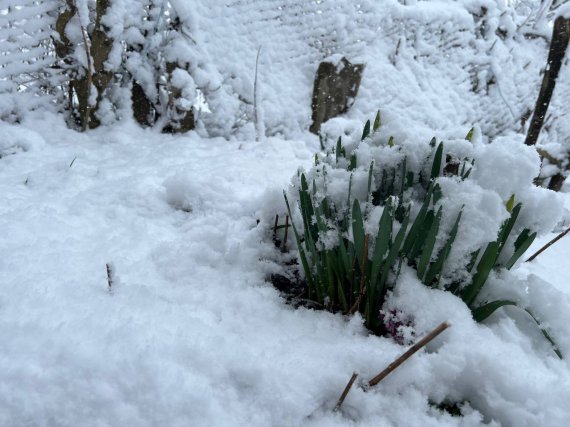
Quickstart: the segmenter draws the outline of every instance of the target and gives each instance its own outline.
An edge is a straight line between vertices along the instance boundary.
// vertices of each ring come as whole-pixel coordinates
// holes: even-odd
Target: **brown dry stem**
[[[368,382],[367,387],[368,388],[375,386],[401,365],[414,354],[423,347],[435,338],[451,325],[447,322],[443,322],[419,341],[403,354],[395,360],[386,368]]]
[[[564,231],[557,236],[542,247],[530,257],[524,262],[531,262],[543,252],[551,246],[561,239],[570,232],[570,227]]]
[[[352,387],[358,375],[356,372],[354,372],[342,393],[338,401],[333,410],[333,412],[337,412],[346,398]]]

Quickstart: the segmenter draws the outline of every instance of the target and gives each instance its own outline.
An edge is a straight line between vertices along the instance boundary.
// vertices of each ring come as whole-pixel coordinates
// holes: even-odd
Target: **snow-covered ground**
[[[0,426],[333,426],[337,425],[380,426],[566,426],[570,420],[570,368],[567,360],[559,361],[525,315],[498,313],[484,325],[474,323],[467,308],[454,296],[420,286],[410,273],[409,284],[395,299],[415,302],[416,324],[421,334],[445,319],[453,322],[453,327],[371,391],[352,390],[339,414],[330,411],[353,371],[369,380],[405,349],[391,340],[368,335],[360,319],[290,307],[264,279],[274,267],[270,259],[273,251],[262,220],[299,165],[309,167],[318,142],[269,139],[258,143],[199,138],[195,133],[171,138],[124,123],[83,135],[67,129],[56,117],[48,116],[17,126],[1,124],[0,195]],[[521,266],[517,273],[542,310],[551,310],[548,320],[563,352],[570,355],[570,300],[569,236],[531,263]],[[462,417],[453,417],[428,404],[446,399],[466,401]],[[112,263],[113,283],[109,292],[105,264]],[[536,248],[553,236],[546,236],[532,247]]]

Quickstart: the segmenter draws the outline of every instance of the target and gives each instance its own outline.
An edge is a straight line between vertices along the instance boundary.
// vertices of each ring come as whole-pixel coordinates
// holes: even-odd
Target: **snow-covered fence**
[[[54,88],[58,80],[59,71],[54,66],[56,60],[51,39],[51,28],[55,21],[56,11],[59,2],[55,0],[0,0],[0,119],[12,121],[19,120],[27,110],[39,108],[48,108],[53,97],[44,96],[48,93],[53,94]]]
[[[544,14],[525,5],[540,4],[538,0],[516,7],[498,2],[463,0],[435,0],[427,2],[318,0],[229,0],[165,1],[113,0],[104,19],[115,43],[106,65],[116,78],[114,88],[122,88],[122,95],[110,94],[102,114],[109,119],[127,114],[131,97],[146,95],[145,105],[153,104],[155,121],[160,116],[163,123],[171,112],[192,107],[196,126],[211,135],[253,134],[255,59],[260,46],[257,93],[257,117],[268,135],[294,135],[309,128],[314,77],[320,62],[332,55],[342,55],[352,62],[365,65],[360,89],[352,109],[344,116],[359,123],[380,108],[427,133],[454,134],[478,124],[491,137],[515,130],[523,131],[525,118],[532,109],[547,49]],[[0,0],[0,112],[4,118],[17,118],[21,111],[46,102],[46,97],[37,95],[67,87],[52,83],[60,74],[50,39],[62,0]],[[180,99],[159,100],[162,89],[171,94],[181,93]],[[181,70],[169,76],[165,69],[165,62]],[[138,112],[140,123],[147,119],[146,110]],[[536,36],[526,37],[531,26]],[[88,2],[78,1],[86,11]],[[82,46],[73,46],[79,55]]]
[[[258,48],[262,46],[258,73],[260,106],[267,134],[289,134],[309,127],[311,116],[311,93],[314,76],[320,62],[328,56],[340,54],[352,62],[366,64],[360,91],[352,111],[347,116],[360,122],[380,107],[424,128],[457,132],[458,127],[469,129],[474,124],[480,125],[484,133],[492,137],[523,128],[523,117],[532,107],[535,88],[540,85],[539,78],[546,54],[548,36],[525,37],[530,15],[535,9],[522,9],[494,2],[460,1],[400,2],[396,0],[348,2],[343,0],[232,0],[211,0],[195,3],[192,8],[197,40],[227,84],[247,107],[253,102],[254,65]],[[543,20],[533,30],[541,35]]]

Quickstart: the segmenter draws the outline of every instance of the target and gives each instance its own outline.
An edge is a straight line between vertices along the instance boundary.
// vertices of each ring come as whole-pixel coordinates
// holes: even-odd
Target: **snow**
[[[355,387],[338,414],[329,412],[353,370],[364,380],[371,378],[404,350],[392,340],[368,335],[359,316],[348,319],[340,315],[289,307],[264,278],[277,268],[265,226],[272,221],[270,207],[283,205],[279,195],[297,166],[310,167],[316,147],[301,142],[269,138],[261,143],[200,138],[196,133],[169,138],[127,123],[85,134],[69,131],[56,117],[48,116],[15,128],[18,137],[35,148],[1,158],[0,185],[6,201],[0,208],[0,278],[3,288],[0,299],[0,425],[28,425],[305,425],[562,426],[570,415],[566,405],[570,372],[567,362],[557,360],[546,343],[522,320],[497,312],[488,324],[475,324],[463,303],[448,293],[423,287],[411,273],[403,272],[403,284],[390,304],[411,311],[417,337],[448,319],[454,326],[369,393]],[[530,299],[568,353],[567,307],[570,291],[530,278]],[[467,400],[460,418],[444,414],[427,403],[446,399]],[[548,279],[551,274],[542,263],[551,261],[560,248],[552,247],[550,255],[525,268]],[[562,258],[555,258],[559,287],[568,271]],[[109,293],[105,265],[113,265],[113,286]],[[42,129],[42,137],[29,128]]]
[[[41,135],[33,130],[29,129],[24,129],[4,122],[0,122],[0,131],[2,135],[2,139],[0,141],[0,158],[23,151],[40,150],[45,145],[45,141]]]
[[[205,101],[203,112],[196,109],[197,131],[175,136],[136,126],[130,118],[130,86],[114,88],[97,113],[105,126],[83,134],[69,129],[55,110],[59,99],[39,95],[44,76],[25,90],[19,87],[25,70],[35,77],[52,60],[8,61],[0,76],[0,281],[0,426],[20,426],[478,426],[565,427],[570,419],[570,293],[569,236],[529,263],[521,262],[570,225],[569,182],[561,195],[533,185],[535,176],[556,174],[560,165],[541,167],[537,150],[523,145],[521,115],[534,104],[548,48],[542,37],[525,38],[521,27],[542,35],[550,31],[535,9],[519,2],[513,5],[537,16],[529,22],[508,3],[486,0],[381,2],[236,0],[189,2],[171,1],[166,12],[159,4],[135,9],[131,0],[114,1],[104,19],[114,38],[134,48],[124,59],[117,44],[105,66],[117,73],[127,69],[156,103],[159,56],[178,65],[167,82],[182,92],[181,107]],[[444,209],[441,230],[450,230],[460,210],[464,212],[445,274],[452,274],[474,249],[494,239],[508,213],[505,206],[512,194],[523,206],[513,234],[527,226],[540,235],[513,270],[492,273],[478,301],[512,299],[532,312],[558,344],[565,359],[560,361],[526,311],[503,306],[483,323],[475,323],[468,307],[451,293],[421,285],[412,269],[404,265],[384,312],[403,324],[398,331],[407,345],[446,320],[453,326],[368,392],[360,387],[407,349],[390,338],[369,335],[361,318],[289,306],[267,279],[295,256],[277,251],[270,238],[276,214],[285,218],[284,189],[293,201],[301,172],[317,178],[318,196],[326,194],[339,206],[346,203],[350,171],[332,167],[317,138],[308,132],[313,74],[325,57],[338,63],[344,57],[366,64],[360,91],[349,113],[324,123],[321,134],[328,148],[341,136],[347,152],[357,154],[357,167],[352,173],[352,197],[366,200],[369,164],[381,167],[407,159],[408,170],[427,170],[431,137],[444,142],[444,155],[476,160],[470,179],[439,178]],[[564,65],[539,145],[558,160],[568,155],[568,121],[564,121],[570,84]],[[30,57],[8,43],[24,25],[46,26],[57,14],[30,21],[31,10],[17,9],[18,25],[0,27],[0,44]],[[79,21],[75,17],[65,30],[76,48],[75,61],[86,63]],[[381,109],[382,128],[358,146],[364,121]],[[360,376],[339,412],[331,411],[353,371]],[[258,74],[258,136],[252,120],[256,55],[261,45]],[[383,208],[368,206],[367,232],[375,234]],[[181,19],[181,31],[166,31],[157,19],[160,14]],[[436,408],[442,402],[458,403],[462,417]],[[90,2],[78,1],[83,25],[88,28]],[[320,237],[319,244],[330,248],[339,237],[333,232]],[[49,34],[37,34],[32,40],[39,45]],[[52,11],[55,1],[35,5]],[[296,210],[292,219],[299,227],[303,221]],[[556,13],[567,16],[569,7],[561,6]],[[463,137],[474,126],[472,143]],[[59,75],[45,77],[55,86]],[[14,0],[2,0],[1,11]]]
[[[556,16],[559,17],[563,17],[567,19],[570,19],[570,5],[568,4],[561,4],[557,11]]]

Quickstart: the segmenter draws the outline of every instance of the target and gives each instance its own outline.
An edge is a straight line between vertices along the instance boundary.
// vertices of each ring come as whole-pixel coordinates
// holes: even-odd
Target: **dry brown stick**
[[[451,325],[447,322],[443,322],[423,338],[415,344],[407,351],[399,357],[394,361],[385,369],[369,381],[367,385],[368,388],[372,387],[376,385],[402,364],[415,353],[436,337]]]
[[[275,219],[273,230],[273,234],[272,238],[275,245],[277,246],[277,232],[279,216],[280,215],[276,214]]]
[[[365,235],[364,248],[364,254],[361,267],[360,288],[360,292],[358,297],[355,303],[349,311],[349,314],[354,314],[358,309],[360,305],[361,299],[366,293],[365,282],[365,274],[366,262],[368,258],[368,247],[369,235]]]
[[[289,220],[289,216],[287,215],[286,214],[285,227],[284,237],[283,244],[283,249],[287,248],[286,247],[288,235]]]
[[[351,377],[349,381],[345,387],[338,401],[333,410],[333,412],[337,412],[346,398],[352,387],[358,375],[355,371]]]
[[[542,247],[535,253],[524,262],[530,262],[532,261],[539,255],[563,237],[570,232],[570,227],[558,235]]]
[[[106,263],[107,280],[108,284],[108,290],[109,292],[112,291],[113,277],[113,273],[111,265],[108,263]]]

